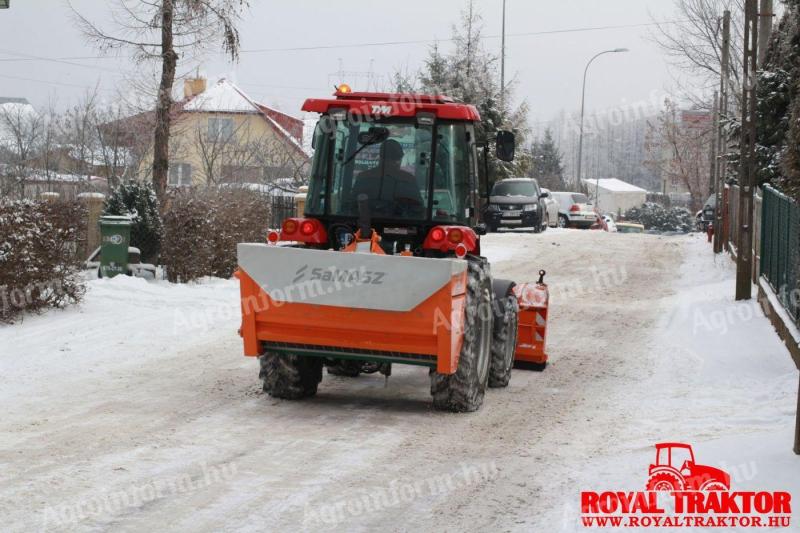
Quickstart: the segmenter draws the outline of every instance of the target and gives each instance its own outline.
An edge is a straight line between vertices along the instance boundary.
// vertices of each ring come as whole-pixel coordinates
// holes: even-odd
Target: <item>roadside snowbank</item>
[[[104,371],[112,360],[114,368],[161,357],[207,341],[221,330],[235,335],[239,321],[238,281],[209,278],[195,284],[173,284],[117,275],[114,279],[95,279],[88,282],[86,296],[81,304],[41,315],[27,315],[20,324],[0,327],[0,402],[20,394],[28,396],[47,393],[50,388],[58,388],[60,380],[75,374]]]

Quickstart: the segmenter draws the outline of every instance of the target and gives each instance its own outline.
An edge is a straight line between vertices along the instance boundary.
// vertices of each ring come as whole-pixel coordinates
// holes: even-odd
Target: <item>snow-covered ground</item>
[[[431,412],[426,370],[397,366],[387,384],[377,375],[352,379],[325,376],[315,399],[294,403],[273,400],[260,392],[255,361],[241,356],[236,282],[219,280],[183,286],[125,278],[92,281],[82,306],[27,318],[19,325],[0,327],[0,521],[4,530],[200,530],[266,531],[277,530],[436,530],[579,531],[579,493],[588,490],[643,490],[656,442],[673,441],[692,443],[698,462],[728,469],[734,489],[785,490],[800,495],[800,461],[791,451],[798,370],[755,303],[732,303],[734,268],[727,257],[714,258],[702,237],[666,237],[552,229],[542,234],[504,232],[485,237],[482,250],[492,258],[494,275],[532,281],[543,267],[552,292],[549,346],[551,365],[542,373],[515,371],[509,389],[489,391],[482,411],[464,416]]]

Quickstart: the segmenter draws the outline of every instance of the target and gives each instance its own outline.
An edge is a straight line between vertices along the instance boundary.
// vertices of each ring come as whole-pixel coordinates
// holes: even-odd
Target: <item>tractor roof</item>
[[[430,113],[441,119],[472,121],[480,121],[480,116],[476,108],[472,105],[458,103],[451,97],[440,95],[430,95],[399,93],[377,93],[344,91],[340,88],[334,94],[332,99],[307,99],[302,107],[302,111],[321,113],[328,113],[332,110],[343,109],[353,114],[377,117],[414,117],[421,112]]]

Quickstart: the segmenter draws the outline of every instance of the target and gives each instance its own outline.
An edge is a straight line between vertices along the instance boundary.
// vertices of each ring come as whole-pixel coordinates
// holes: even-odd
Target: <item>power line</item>
[[[428,39],[358,43],[323,45],[280,48],[269,48],[245,50],[241,50],[240,53],[261,53],[307,51],[330,49],[373,47],[419,44],[430,44],[440,42],[453,42],[455,38],[447,38],[443,39]],[[574,28],[507,34],[506,37],[521,37],[597,31],[617,29],[624,29],[690,22],[683,20],[668,21],[634,24]],[[495,39],[502,38],[500,34],[483,36],[482,39]]]
[[[21,77],[5,75],[0,75],[0,78],[10,79],[30,82],[39,83],[50,85],[58,85],[78,88],[85,89],[91,87],[84,85],[72,84],[64,82],[60,82],[43,80]]]
[[[245,49],[239,51],[243,54],[256,53],[291,52],[366,47],[380,47],[419,44],[430,44],[438,42],[453,42],[453,38],[437,39],[400,40],[392,41],[354,43],[277,48]],[[647,23],[570,28],[506,34],[506,37],[525,37],[601,31],[619,29],[626,29],[691,22],[687,20],[673,20],[671,21],[659,21]],[[76,60],[107,59],[120,59],[120,56],[101,55],[97,56],[72,56],[51,58],[38,56],[32,56],[23,53],[5,50],[0,51],[6,54],[24,56],[17,58],[0,58],[0,62],[45,61],[53,61],[62,62]],[[500,34],[483,36],[482,39],[495,39],[502,38]],[[101,68],[76,63],[72,65],[90,68]],[[129,59],[133,56],[122,56]]]

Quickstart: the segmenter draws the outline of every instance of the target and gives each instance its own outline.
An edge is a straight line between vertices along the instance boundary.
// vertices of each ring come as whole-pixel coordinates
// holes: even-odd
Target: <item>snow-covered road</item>
[[[544,234],[497,233],[483,240],[496,276],[532,281],[541,267],[547,270],[552,293],[549,346],[551,364],[544,373],[515,371],[509,388],[489,391],[482,411],[465,416],[432,412],[426,369],[396,366],[387,387],[382,377],[340,378],[326,375],[315,399],[296,403],[273,400],[260,392],[256,361],[241,356],[236,282],[215,280],[191,287],[124,278],[93,281],[82,307],[35,317],[0,329],[0,518],[3,530],[160,531],[266,531],[293,530],[581,531],[578,494],[583,490],[643,490],[656,442],[675,441],[692,443],[699,462],[728,469],[735,489],[800,491],[800,460],[790,452],[798,374],[784,348],[755,304],[732,304],[733,268],[727,257],[715,260],[701,237],[666,237],[552,229]]]

